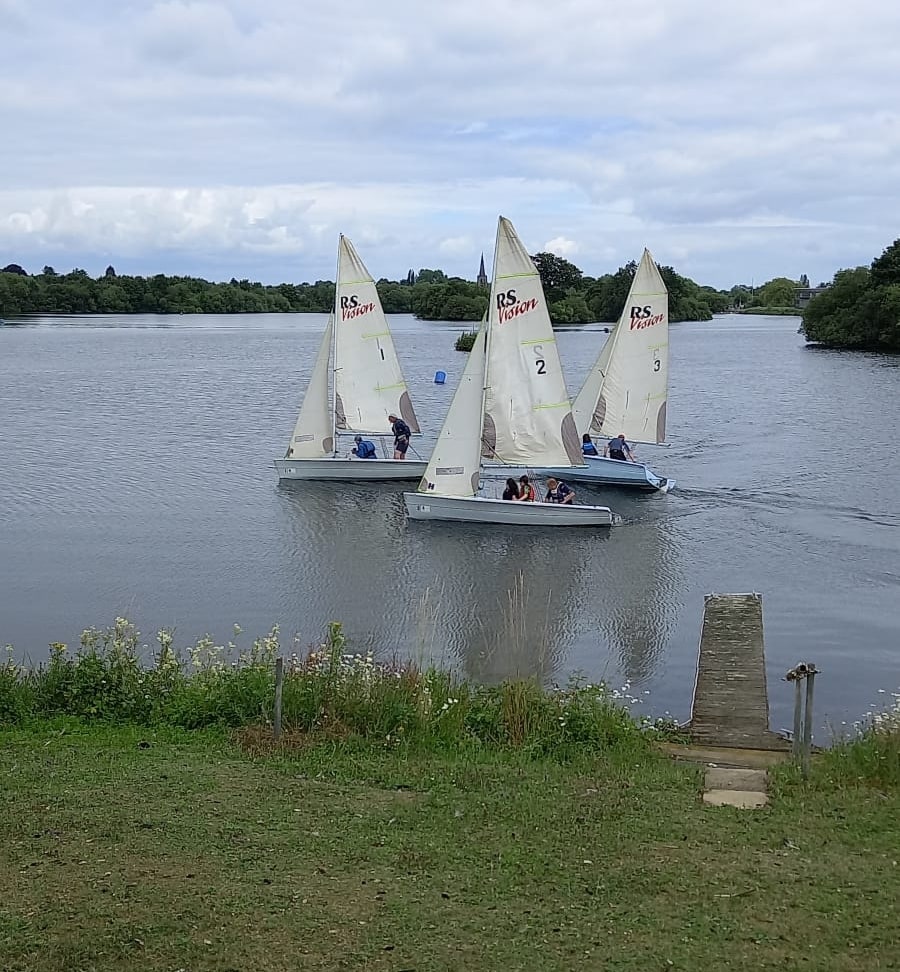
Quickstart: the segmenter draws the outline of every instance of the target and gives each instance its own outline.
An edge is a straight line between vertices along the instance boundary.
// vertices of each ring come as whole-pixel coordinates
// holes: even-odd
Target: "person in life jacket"
[[[598,449],[591,439],[589,433],[585,433],[582,438],[582,455],[598,457],[599,455]]]
[[[359,435],[356,435],[354,439],[356,445],[351,451],[357,458],[364,459],[372,459],[377,458],[375,445],[371,441],[365,440]]]
[[[535,502],[537,498],[535,490],[527,475],[520,476],[518,501]]]
[[[552,477],[547,479],[547,491],[544,500],[545,503],[561,504],[571,504],[574,502],[575,494],[573,490],[564,483]]]

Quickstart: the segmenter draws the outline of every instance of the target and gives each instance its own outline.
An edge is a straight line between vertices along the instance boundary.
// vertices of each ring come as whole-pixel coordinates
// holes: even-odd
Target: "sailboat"
[[[390,414],[401,417],[415,434],[420,430],[374,281],[347,237],[340,235],[334,309],[328,321],[287,452],[284,457],[274,460],[279,479],[375,481],[380,480],[417,480],[425,473],[425,460],[395,460],[391,458],[358,459],[348,454],[338,455],[339,435],[388,436]],[[329,370],[333,373],[334,402],[329,401]]]
[[[479,495],[482,456],[517,465],[545,465],[567,470],[582,462],[580,446],[539,274],[508,219],[499,217],[489,311],[486,323],[479,331],[430,460],[416,492],[403,492],[407,514],[413,520],[439,520],[535,526],[609,526],[622,520],[607,507],[508,501]]]
[[[664,281],[650,252],[645,249],[631,285],[621,316],[573,403],[572,413],[578,431],[608,440],[623,432],[630,443],[662,444],[665,440],[668,381],[668,296]],[[674,480],[659,476],[643,463],[584,456],[585,468],[568,475],[576,481],[667,492],[676,485]]]

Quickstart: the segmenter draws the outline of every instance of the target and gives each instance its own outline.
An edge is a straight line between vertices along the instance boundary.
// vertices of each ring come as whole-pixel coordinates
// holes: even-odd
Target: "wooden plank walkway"
[[[702,745],[769,750],[785,750],[789,744],[770,730],[764,653],[762,595],[750,594],[706,594],[697,673],[689,731],[694,741]]]

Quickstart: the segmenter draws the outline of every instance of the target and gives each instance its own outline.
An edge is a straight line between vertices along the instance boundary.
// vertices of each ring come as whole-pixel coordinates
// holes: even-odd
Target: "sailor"
[[[411,431],[409,426],[400,418],[391,413],[388,417],[392,425],[392,430],[395,437],[393,458],[396,460],[404,460],[410,443]]]
[[[599,453],[589,434],[585,433],[582,438],[582,453],[586,456],[598,457]]]
[[[508,478],[506,482],[506,487],[502,495],[502,499],[507,501],[514,500],[518,500],[520,497],[519,486],[514,478]]]
[[[621,461],[635,461],[631,448],[627,442],[624,433],[620,433],[616,438],[611,439],[605,448],[604,452],[604,456]]]
[[[575,494],[573,490],[564,483],[552,477],[547,479],[547,491],[544,500],[545,503],[561,504],[571,504],[574,502]]]
[[[354,437],[355,447],[350,451],[360,459],[372,459],[377,458],[375,445],[371,441],[363,439],[359,434]]]
[[[519,482],[519,501],[531,502],[535,502],[537,498],[535,490],[527,475],[521,475]]]

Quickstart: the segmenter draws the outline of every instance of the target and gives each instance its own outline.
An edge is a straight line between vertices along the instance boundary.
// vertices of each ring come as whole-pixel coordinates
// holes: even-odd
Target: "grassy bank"
[[[92,970],[233,970],[356,969],[389,970],[805,968],[846,972],[891,968],[900,934],[895,904],[900,890],[900,791],[858,779],[846,763],[820,764],[808,785],[784,771],[777,777],[772,808],[754,813],[702,807],[698,799],[699,773],[646,751],[593,748],[563,762],[506,748],[445,752],[321,738],[263,752],[264,733],[101,726],[58,720],[51,725],[0,732],[0,954],[5,972]]]

